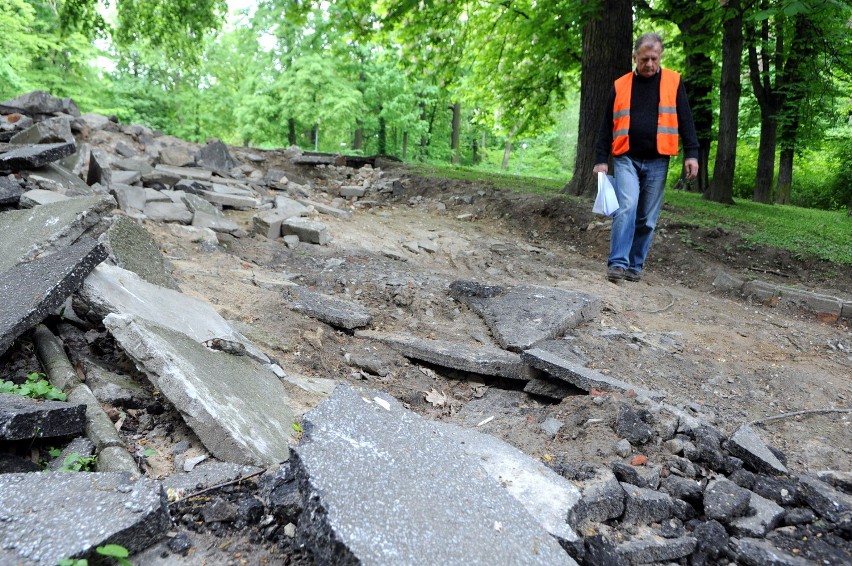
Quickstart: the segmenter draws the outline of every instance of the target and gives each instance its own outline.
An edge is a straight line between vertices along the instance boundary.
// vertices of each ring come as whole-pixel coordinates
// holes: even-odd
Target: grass
[[[754,245],[761,245],[788,250],[795,255],[816,257],[830,262],[852,265],[852,218],[843,211],[829,211],[782,205],[766,205],[743,199],[735,199],[735,205],[726,205],[705,200],[700,194],[681,191],[667,190],[665,199],[667,206],[663,213],[669,220],[707,227],[717,227],[740,234],[745,241]],[[565,185],[566,181],[487,172],[466,167],[429,164],[411,165],[412,172],[421,175],[448,179],[474,181],[498,188],[555,197]]]

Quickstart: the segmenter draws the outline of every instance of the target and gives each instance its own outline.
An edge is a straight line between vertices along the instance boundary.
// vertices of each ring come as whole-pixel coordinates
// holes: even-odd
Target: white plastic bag
[[[597,196],[593,208],[593,213],[600,214],[606,216],[613,216],[618,209],[619,205],[613,185],[615,181],[613,177],[609,176],[602,172],[598,172],[598,187]]]

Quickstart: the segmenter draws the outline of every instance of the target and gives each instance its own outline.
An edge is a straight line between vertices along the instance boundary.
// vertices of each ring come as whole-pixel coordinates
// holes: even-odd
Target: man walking
[[[613,219],[607,274],[607,279],[613,282],[623,280],[639,282],[662,204],[670,157],[678,154],[678,135],[682,140],[685,157],[684,164],[687,179],[696,178],[698,171],[698,139],[680,73],[659,67],[664,42],[658,33],[645,33],[634,44],[633,59],[636,69],[616,80],[596,144],[596,164],[593,170],[596,176],[599,172],[608,173],[608,157],[613,156],[615,187],[619,207]]]

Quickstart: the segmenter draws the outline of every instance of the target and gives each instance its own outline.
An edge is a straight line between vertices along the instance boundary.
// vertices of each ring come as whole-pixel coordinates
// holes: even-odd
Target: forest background
[[[735,198],[832,210],[852,206],[852,4],[842,0],[497,0],[256,0],[64,0],[2,0],[0,8],[0,100],[36,89],[73,98],[81,110],[115,116],[123,123],[142,123],[167,134],[198,142],[214,137],[231,144],[270,147],[297,145],[306,150],[355,154],[385,154],[416,162],[442,163],[566,181],[565,191],[577,195],[593,193],[591,172],[594,140],[613,79],[629,70],[633,39],[644,31],[658,31],[667,40],[662,65],[683,72],[701,143],[701,175],[689,188],[716,202],[733,203]],[[684,185],[674,174],[669,183]]]

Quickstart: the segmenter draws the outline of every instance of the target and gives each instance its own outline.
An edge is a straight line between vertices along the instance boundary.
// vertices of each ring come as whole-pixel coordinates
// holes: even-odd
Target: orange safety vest
[[[678,151],[678,126],[676,100],[678,87],[680,82],[680,73],[666,69],[661,69],[657,130],[657,151],[662,155],[676,155]],[[613,110],[613,131],[612,154],[616,156],[626,154],[629,149],[629,138],[631,93],[634,71],[624,75],[615,81],[615,100]]]

